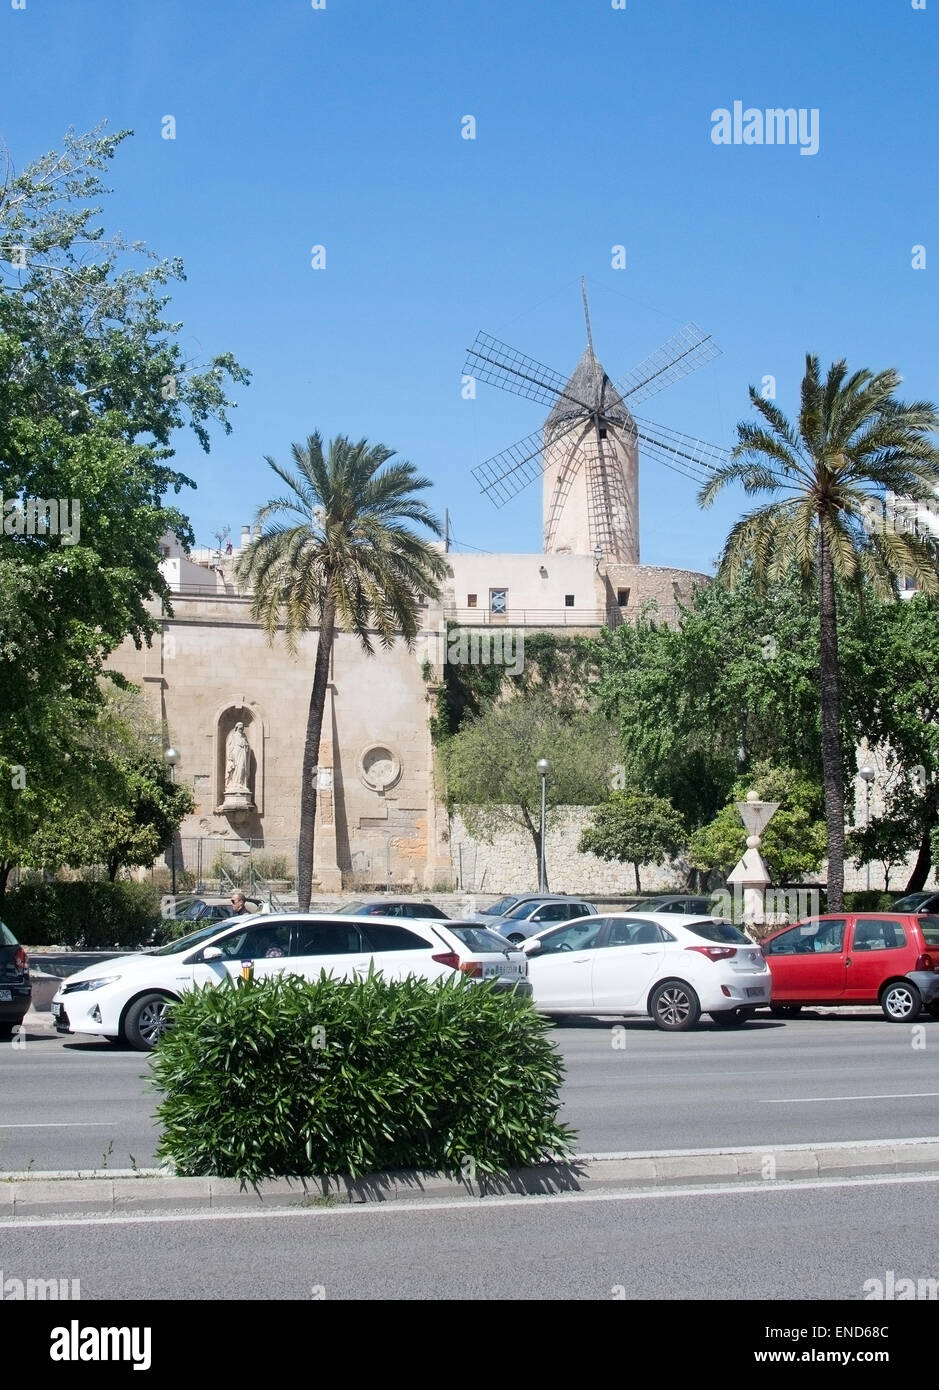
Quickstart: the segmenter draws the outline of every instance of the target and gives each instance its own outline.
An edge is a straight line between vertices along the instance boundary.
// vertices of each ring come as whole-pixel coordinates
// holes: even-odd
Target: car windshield
[[[13,934],[1,920],[0,922],[0,944],[11,946],[15,946],[19,943]]]
[[[223,925],[220,921],[188,934],[148,953],[157,956],[165,956],[180,953],[200,943],[217,934]]]
[[[705,921],[691,924],[686,928],[692,933],[709,941],[739,945],[753,945],[752,941],[746,934],[730,923],[715,921]]]
[[[495,952],[504,953],[509,950],[516,949],[507,942],[505,938],[484,928],[468,926],[458,926],[452,925],[447,929],[473,952],[486,954]]]
[[[927,915],[923,915],[919,920],[918,924],[923,934],[925,944],[929,946],[939,946],[939,916]]]
[[[891,910],[895,912],[914,911],[923,903],[934,895],[930,893],[923,892],[921,893],[914,893],[907,896],[896,902]]]
[[[481,915],[501,916],[507,914],[519,900],[515,895],[502,897],[495,903],[488,907],[481,910]]]
[[[513,920],[518,920],[526,918],[537,910],[543,904],[537,900],[530,900],[521,902],[511,910],[503,914],[505,916]]]
[[[202,900],[198,899],[187,903],[183,907],[178,907],[175,916],[177,920],[197,920],[203,915],[206,905]]]
[[[365,914],[368,906],[365,902],[358,901],[347,904],[337,910],[334,915],[361,915]]]

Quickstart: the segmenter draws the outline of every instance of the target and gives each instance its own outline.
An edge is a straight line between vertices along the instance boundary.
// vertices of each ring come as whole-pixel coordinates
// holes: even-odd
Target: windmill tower
[[[716,357],[720,350],[695,324],[688,324],[614,386],[595,354],[585,284],[581,282],[587,337],[586,351],[569,379],[481,332],[470,350],[463,373],[551,407],[544,427],[472,470],[484,493],[500,507],[536,478],[542,478],[543,545],[545,552],[600,554],[610,563],[639,564],[639,451],[702,484],[729,456],[725,450],[633,416],[631,408]]]

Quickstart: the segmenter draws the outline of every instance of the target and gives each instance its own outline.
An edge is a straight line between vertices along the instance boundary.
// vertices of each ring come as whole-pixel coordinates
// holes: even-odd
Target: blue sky
[[[587,277],[598,353],[614,380],[690,318],[714,334],[724,355],[640,408],[651,420],[727,446],[748,409],[746,386],[772,373],[782,408],[795,409],[805,352],[903,372],[909,397],[939,397],[933,232],[937,213],[937,0],[923,11],[904,0],[627,0],[620,11],[607,0],[328,0],[320,11],[304,0],[33,0],[21,11],[0,0],[0,130],[18,165],[101,120],[136,131],[113,163],[107,224],[185,261],[188,279],[173,297],[187,352],[233,351],[255,374],[240,396],[231,436],[217,434],[208,457],[189,436],[177,438],[177,465],[199,482],[185,501],[201,544],[225,523],[236,533],[275,487],[263,455],[287,460],[290,444],[315,429],[387,442],[433,478],[435,508],[449,507],[456,540],[487,550],[538,550],[541,500],[534,488],[500,511],[479,495],[470,468],[540,426],[544,409],[480,384],[475,402],[460,398],[464,351],[482,328],[566,375],[585,346],[577,278]],[[697,509],[694,484],[650,462],[641,468],[642,560],[708,570],[744,500],[733,493],[705,515]],[[712,110],[744,106],[819,108],[819,148],[713,145]],[[927,246],[927,269],[911,269],[912,246]],[[326,246],[326,269],[311,269],[312,245]],[[176,140],[160,138],[164,115],[176,116]],[[477,139],[461,139],[463,116],[476,117]],[[611,268],[612,246],[626,247],[626,269]]]

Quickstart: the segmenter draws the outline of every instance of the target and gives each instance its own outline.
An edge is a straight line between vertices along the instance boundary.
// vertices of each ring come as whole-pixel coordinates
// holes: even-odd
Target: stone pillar
[[[745,854],[728,876],[727,883],[743,890],[743,916],[746,924],[762,924],[765,917],[765,891],[771,880],[767,866],[760,853],[761,834],[781,803],[763,803],[755,791],[749,791],[745,802],[737,803],[738,812],[748,833]]]

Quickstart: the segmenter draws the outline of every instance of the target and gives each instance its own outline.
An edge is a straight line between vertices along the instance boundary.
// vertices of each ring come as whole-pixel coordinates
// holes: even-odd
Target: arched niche
[[[234,698],[217,710],[214,721],[213,738],[213,788],[216,813],[236,819],[252,813],[263,814],[265,738],[266,730],[256,705],[243,696]],[[233,757],[235,775],[234,784],[229,774]],[[242,736],[247,748],[241,744]]]

